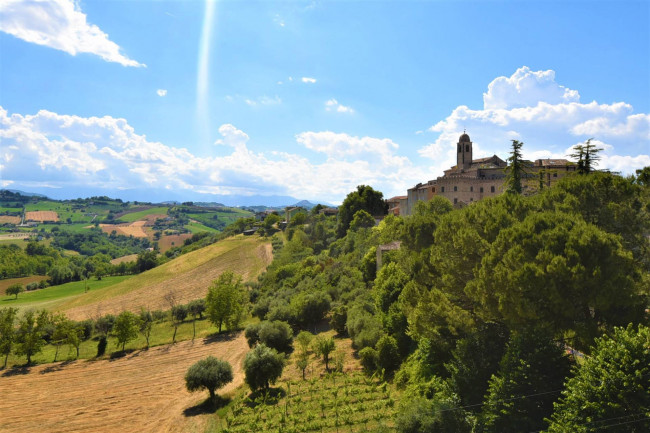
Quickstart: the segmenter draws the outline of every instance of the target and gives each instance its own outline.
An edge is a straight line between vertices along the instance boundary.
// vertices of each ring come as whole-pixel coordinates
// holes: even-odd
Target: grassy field
[[[83,297],[91,292],[102,292],[109,291],[110,287],[126,280],[133,276],[114,276],[112,277],[105,277],[100,280],[93,279],[86,281],[77,281],[28,292],[22,293],[17,297],[19,298],[3,296],[0,301],[0,307],[15,307],[20,309],[33,308],[46,308],[51,309],[57,305],[59,301]],[[41,277],[36,281],[39,281],[46,277]],[[86,284],[89,290],[86,293]]]
[[[13,215],[18,215],[22,214],[23,209],[21,208],[0,206],[0,213],[3,214],[7,213]]]
[[[219,233],[220,231],[210,227],[204,225],[198,222],[191,222],[184,226],[184,227],[189,230],[192,234],[200,232]]]
[[[132,222],[140,220],[144,218],[149,215],[166,215],[168,211],[168,207],[153,207],[148,209],[135,212],[127,213],[119,217],[120,221],[128,222]]]

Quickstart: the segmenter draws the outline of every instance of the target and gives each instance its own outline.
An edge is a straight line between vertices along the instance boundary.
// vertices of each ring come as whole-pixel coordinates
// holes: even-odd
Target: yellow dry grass
[[[268,266],[272,259],[272,249],[270,243],[258,237],[245,237],[239,236],[225,239],[201,249],[181,256],[163,265],[128,279],[106,290],[86,293],[62,300],[50,306],[53,310],[64,311],[73,320],[81,320],[109,313],[116,314],[124,310],[139,311],[141,307],[152,309],[170,309],[169,303],[164,298],[172,291],[178,303],[185,303],[205,296],[209,286],[222,272],[229,270],[242,276],[244,281],[252,280]]]
[[[147,221],[137,221],[129,224],[122,224],[118,225],[110,224],[99,224],[99,226],[105,233],[110,234],[114,229],[118,235],[131,236],[140,238],[148,236],[144,228]]]
[[[249,348],[242,333],[233,337],[222,337],[215,341],[208,339],[184,342],[137,351],[119,359],[95,361],[75,361],[68,363],[46,364],[31,368],[28,373],[0,377],[2,396],[0,400],[0,431],[29,433],[34,432],[118,432],[122,433],[203,431],[210,415],[204,414],[185,416],[184,411],[197,405],[207,397],[207,392],[191,394],[185,389],[184,374],[193,363],[210,355],[226,360],[233,366],[234,381],[217,392],[222,395],[232,391],[243,383],[242,362]]]
[[[138,254],[130,254],[132,255],[128,255],[116,258],[111,260],[110,263],[114,265],[117,265],[121,263],[125,263],[132,262],[137,260]]]
[[[0,224],[19,224],[21,219],[17,216],[9,216],[3,215],[1,216],[0,217]]]
[[[40,222],[51,221],[55,222],[60,220],[59,219],[57,212],[51,211],[31,211],[25,213],[25,221],[36,221]]]

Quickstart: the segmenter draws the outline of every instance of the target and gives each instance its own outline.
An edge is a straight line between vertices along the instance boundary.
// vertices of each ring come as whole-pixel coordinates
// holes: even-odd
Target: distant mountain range
[[[17,190],[7,190],[14,193],[18,193],[24,196],[35,196],[60,200],[82,198],[103,195],[113,198],[119,198],[125,201],[135,201],[168,204],[176,204],[191,201],[196,205],[203,206],[214,206],[276,208],[283,208],[289,206],[299,206],[310,209],[317,205],[307,200],[301,200],[291,196],[269,195],[258,195],[244,196],[203,194],[184,191],[150,190],[103,190],[99,191],[95,189],[82,187],[73,189],[48,189],[45,195],[40,192],[28,192]],[[331,206],[331,204],[319,202],[326,206]]]

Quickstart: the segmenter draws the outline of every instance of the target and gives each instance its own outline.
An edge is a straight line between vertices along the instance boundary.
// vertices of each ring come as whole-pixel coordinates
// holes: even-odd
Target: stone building
[[[420,183],[409,189],[405,200],[399,202],[399,215],[410,215],[417,201],[430,199],[437,195],[448,198],[456,206],[463,206],[487,197],[495,196],[503,192],[507,168],[507,163],[495,155],[485,158],[473,159],[473,145],[468,134],[464,133],[460,136],[457,146],[457,164],[444,172],[443,176],[425,183]],[[548,187],[558,180],[576,169],[575,164],[565,159],[539,159],[533,162],[525,161],[523,185],[525,193],[530,193],[538,189],[540,185]]]

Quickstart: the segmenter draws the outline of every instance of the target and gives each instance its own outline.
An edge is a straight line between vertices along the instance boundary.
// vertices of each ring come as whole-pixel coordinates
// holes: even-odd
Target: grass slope
[[[168,211],[168,207],[153,207],[148,209],[140,211],[123,214],[123,215],[119,217],[119,221],[130,222],[134,222],[142,219],[149,215],[166,215]]]
[[[81,295],[62,299],[51,308],[66,312],[72,319],[81,320],[95,316],[98,312],[102,314],[119,312],[125,310],[137,311],[142,307],[153,309],[170,309],[165,297],[170,292],[174,293],[177,302],[182,303],[205,296],[209,286],[223,271],[230,270],[242,276],[245,281],[253,279],[268,266],[272,258],[271,253],[270,242],[256,236],[247,237],[239,236],[228,238],[198,250],[181,256],[158,267],[111,286],[109,290],[92,290]]]

